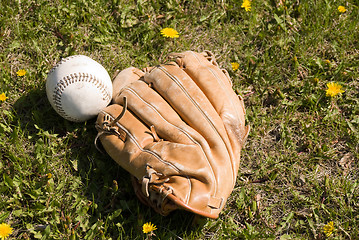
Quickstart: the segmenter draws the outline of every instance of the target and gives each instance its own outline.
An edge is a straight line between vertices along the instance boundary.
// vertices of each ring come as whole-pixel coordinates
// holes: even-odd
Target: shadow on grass
[[[131,183],[129,174],[112,160],[106,153],[99,152],[95,147],[94,142],[97,132],[95,128],[95,118],[83,123],[75,123],[67,121],[58,115],[53,109],[47,99],[45,89],[34,89],[25,94],[17,100],[13,107],[14,120],[34,142],[38,137],[39,129],[46,131],[50,134],[56,134],[60,144],[64,144],[61,148],[65,148],[67,153],[63,164],[67,166],[72,166],[71,174],[80,178],[82,183],[82,189],[78,189],[92,204],[87,213],[90,215],[89,224],[89,228],[99,222],[103,223],[101,228],[105,230],[104,234],[113,238],[142,239],[144,235],[142,232],[142,225],[147,222],[151,222],[157,226],[156,233],[158,237],[165,239],[180,239],[181,237],[191,235],[195,229],[191,226],[195,215],[184,211],[176,211],[166,217],[161,216],[148,207],[139,202],[134,193]]]

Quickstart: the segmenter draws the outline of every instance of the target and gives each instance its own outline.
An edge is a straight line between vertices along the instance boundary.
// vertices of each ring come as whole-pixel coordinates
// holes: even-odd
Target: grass
[[[359,26],[358,1],[296,1],[292,0],[252,1],[251,11],[247,12],[241,7],[242,1],[228,1],[140,0],[136,1],[114,0],[32,1],[31,0],[1,2],[0,6],[0,94],[5,93],[8,98],[1,102],[0,121],[0,223],[9,223],[14,230],[9,239],[172,239],[359,239],[359,166],[358,162],[359,118],[359,57],[358,52]],[[242,155],[237,184],[220,218],[216,220],[198,219],[188,212],[178,211],[167,217],[162,217],[140,203],[133,193],[128,174],[109,158],[96,150],[93,143],[96,133],[93,119],[83,123],[71,123],[58,116],[47,101],[45,87],[47,73],[60,58],[75,54],[84,54],[98,61],[112,74],[118,69],[134,66],[141,68],[164,62],[168,53],[187,50],[202,51],[206,49],[213,51],[218,57],[218,63],[229,71],[234,83],[234,90],[244,96],[247,109],[247,120],[252,129]],[[325,96],[328,82],[340,83],[346,92],[333,98]],[[166,39],[160,35],[160,30],[171,26],[181,34],[178,39]],[[142,224],[150,222],[157,226],[156,237],[142,234]],[[334,224],[334,231],[328,238],[322,228],[331,220]],[[240,66],[236,71],[231,71],[231,62],[238,62]],[[25,76],[17,76],[16,72],[21,69],[27,70]],[[337,10],[341,4],[348,10],[343,14]]]

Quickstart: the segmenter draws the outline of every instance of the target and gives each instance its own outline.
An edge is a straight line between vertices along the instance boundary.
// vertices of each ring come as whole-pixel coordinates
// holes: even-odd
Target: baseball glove
[[[113,83],[113,104],[104,109],[98,116],[96,126],[99,138],[106,152],[121,166],[133,176],[133,184],[136,194],[142,202],[152,207],[164,216],[176,209],[183,209],[210,218],[218,217],[234,187],[240,162],[240,153],[249,131],[249,126],[245,126],[245,110],[243,99],[235,94],[227,71],[218,67],[214,55],[208,51],[201,53],[186,51],[187,52],[170,54],[170,58],[174,61],[154,67],[141,70],[133,67],[124,70],[115,77]]]

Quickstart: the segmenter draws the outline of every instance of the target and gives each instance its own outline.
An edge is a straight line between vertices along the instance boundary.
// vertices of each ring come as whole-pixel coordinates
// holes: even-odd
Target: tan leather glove
[[[98,136],[105,150],[113,159],[133,176],[133,183],[137,195],[141,201],[151,206],[158,212],[165,215],[176,209],[183,209],[210,218],[218,217],[234,187],[240,162],[240,153],[249,131],[249,127],[245,125],[245,110],[242,98],[234,93],[229,75],[226,71],[219,68],[212,53],[208,51],[201,53],[188,51],[181,53],[174,53],[169,56],[176,61],[146,69],[140,70],[132,67],[124,70],[117,75],[113,83],[114,88],[113,103],[101,112],[98,116],[96,126],[99,132]]]

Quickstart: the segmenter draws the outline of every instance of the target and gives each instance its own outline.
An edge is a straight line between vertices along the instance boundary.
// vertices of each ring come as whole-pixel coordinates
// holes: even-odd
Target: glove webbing
[[[110,118],[107,113],[104,117],[106,119],[105,120],[101,126],[97,124],[96,124],[95,128],[99,131],[95,139],[95,146],[99,151],[103,153],[98,147],[97,142],[99,138],[102,134],[110,134],[114,133],[123,141],[125,141],[126,137],[126,132],[122,131],[124,130],[118,129],[115,126],[115,125],[124,115],[127,109],[127,99],[128,98],[124,97],[124,104],[123,108],[121,112],[113,121],[109,122],[110,120]]]

